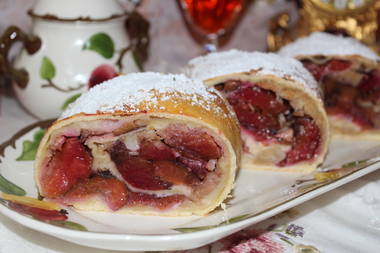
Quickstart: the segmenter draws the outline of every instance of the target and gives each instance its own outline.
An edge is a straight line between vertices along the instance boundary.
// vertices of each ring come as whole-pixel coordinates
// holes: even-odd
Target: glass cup
[[[203,38],[205,42],[204,47],[207,52],[212,52],[218,50],[219,41],[219,37],[223,35],[233,27],[237,19],[241,13],[245,3],[245,0],[178,0],[179,5],[185,20],[192,31]]]

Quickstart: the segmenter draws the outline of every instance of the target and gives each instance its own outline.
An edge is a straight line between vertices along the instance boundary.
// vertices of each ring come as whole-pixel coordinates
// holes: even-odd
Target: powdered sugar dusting
[[[211,93],[209,88],[206,88],[201,81],[192,80],[182,75],[163,74],[148,72],[143,73],[134,73],[112,79],[94,87],[85,93],[66,110],[61,116],[62,119],[80,113],[92,114],[99,112],[109,112],[122,111],[127,107],[129,112],[135,112],[139,110],[138,106],[145,102],[154,107],[155,106],[165,109],[158,103],[159,101],[172,100],[178,97],[189,99],[191,103],[199,105],[203,107],[207,110],[211,110],[213,104],[216,99],[220,99],[215,93]]]
[[[285,46],[278,51],[279,55],[290,57],[294,57],[304,55],[357,55],[365,57],[372,60],[380,60],[379,56],[369,48],[358,41],[352,38],[345,37],[333,35],[328,33],[316,32],[305,38],[301,38],[292,43]]]
[[[282,78],[295,80],[301,85],[302,85],[306,92],[311,92],[313,96],[319,96],[321,91],[315,80],[312,76],[303,66],[300,62],[292,58],[281,57],[273,53],[247,52],[233,49],[228,51],[208,54],[208,55],[195,58],[190,61],[186,70],[185,69],[186,74],[193,78],[204,80],[214,78],[219,76],[252,71],[256,71],[255,75],[274,75]]]

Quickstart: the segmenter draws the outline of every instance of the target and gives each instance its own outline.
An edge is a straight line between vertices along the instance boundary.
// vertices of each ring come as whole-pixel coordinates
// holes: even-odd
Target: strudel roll
[[[235,50],[225,51],[195,58],[189,62],[186,72],[191,77],[203,80],[206,86],[213,86],[221,92],[233,107],[241,126],[243,145],[242,168],[248,168],[270,170],[308,172],[314,170],[324,159],[329,144],[329,131],[327,117],[324,110],[318,85],[308,71],[297,61],[291,58],[284,58],[276,55],[256,52],[252,53]]]
[[[227,197],[233,186],[235,175],[239,166],[241,147],[239,127],[235,116],[223,98],[213,89],[205,88],[202,82],[190,80],[183,75],[167,75],[155,73],[137,73],[115,78],[91,89],[70,106],[63,114],[47,131],[39,147],[35,167],[35,178],[40,194],[45,197],[81,210],[112,211],[148,215],[176,216],[183,215],[204,215],[216,208]]]
[[[330,122],[334,136],[349,138],[353,138],[380,139],[380,66],[379,62],[380,58],[369,48],[352,38],[343,37],[325,33],[314,33],[308,37],[300,39],[286,46],[279,51],[281,55],[298,58],[314,76],[319,83],[324,93],[324,103]]]

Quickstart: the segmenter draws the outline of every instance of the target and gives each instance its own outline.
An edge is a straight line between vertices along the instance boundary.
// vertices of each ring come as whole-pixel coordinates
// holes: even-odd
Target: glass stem
[[[207,42],[204,46],[206,53],[215,52],[218,50],[218,36],[219,38],[218,34],[214,33],[212,34],[208,34],[207,37]]]

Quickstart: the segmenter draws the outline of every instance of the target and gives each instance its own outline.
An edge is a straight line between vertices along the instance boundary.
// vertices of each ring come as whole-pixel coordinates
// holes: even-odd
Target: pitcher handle
[[[22,31],[19,27],[15,26],[9,26],[4,32],[0,38],[0,78],[7,79],[3,82],[6,83],[10,80],[15,81],[19,87],[23,89],[26,88],[29,78],[28,72],[24,69],[17,69],[13,67],[9,60],[9,52],[12,46],[15,42],[19,41],[23,43],[24,47],[29,54],[33,54],[39,50],[41,46],[41,39],[34,35],[29,35]]]

